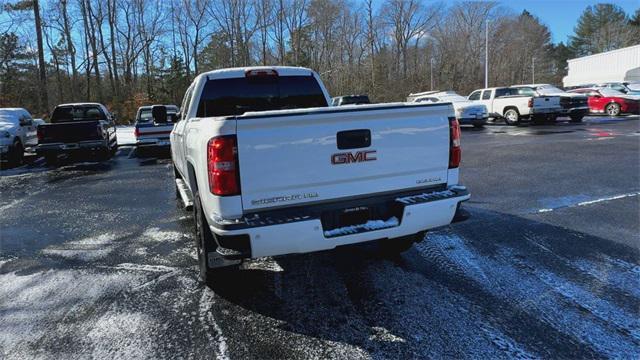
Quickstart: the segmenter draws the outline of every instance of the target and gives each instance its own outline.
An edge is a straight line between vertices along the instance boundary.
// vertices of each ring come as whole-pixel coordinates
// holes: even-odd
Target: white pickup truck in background
[[[459,185],[460,129],[450,104],[387,104],[329,107],[330,98],[317,74],[309,69],[290,67],[258,67],[216,70],[198,75],[188,89],[181,106],[181,116],[171,135],[171,150],[175,169],[177,193],[187,207],[193,206],[201,280],[211,281],[217,269],[237,265],[244,259],[332,249],[338,246],[377,240],[384,251],[400,253],[424,238],[426,231],[464,218],[459,205],[470,197],[465,187]]]
[[[562,112],[559,96],[539,96],[525,95],[520,93],[518,89],[510,87],[497,87],[491,88],[475,90],[468,96],[468,100],[476,101],[486,106],[490,117],[497,118],[503,118],[508,125],[516,125],[525,120],[529,120],[537,122],[554,119]]]
[[[426,91],[428,92],[414,93],[410,94],[407,98],[407,102],[424,103],[437,103],[450,102],[454,108],[454,114],[460,125],[472,125],[477,128],[483,127],[487,122],[488,118],[488,114],[486,106],[477,102],[471,101],[453,91]]]

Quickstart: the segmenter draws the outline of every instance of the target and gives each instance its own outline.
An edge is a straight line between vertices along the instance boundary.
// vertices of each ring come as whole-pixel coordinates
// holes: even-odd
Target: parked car
[[[177,114],[179,110],[176,105],[154,105],[140,107],[137,112],[134,128],[134,132],[136,139],[136,144],[138,148],[145,147],[165,147],[170,146],[169,138],[177,118]],[[164,109],[159,108],[164,107]]]
[[[30,113],[26,110],[22,108],[0,108],[0,161],[4,163],[8,163],[12,165],[20,165],[23,161],[25,149],[35,147],[37,143],[36,127]]]
[[[488,117],[488,112],[486,106],[469,100],[466,98],[452,91],[426,91],[428,92],[414,93],[410,94],[407,99],[407,102],[426,103],[439,103],[448,102],[452,103],[454,110],[454,115],[461,125],[472,125],[475,127],[482,127],[486,124]]]
[[[111,157],[117,151],[117,143],[116,130],[113,116],[104,105],[97,103],[75,103],[71,104],[63,104],[56,106],[51,116],[49,124],[39,125],[37,129],[38,140],[37,153],[43,155],[48,165],[55,164],[59,154],[86,153],[95,155],[101,160],[105,160]]]
[[[636,114],[640,114],[640,97],[636,96],[628,95],[610,88],[588,88],[582,89],[571,90],[571,92],[579,93],[588,96],[588,102],[591,113],[601,114],[603,113],[611,116],[616,116],[627,113]]]
[[[530,84],[526,85],[516,85],[511,87],[519,89],[519,93],[524,95],[541,96],[559,96],[562,109],[560,113],[561,116],[568,116],[571,120],[571,122],[581,122],[582,120],[589,112],[588,100],[586,96],[576,93],[567,92],[549,84]]]
[[[519,89],[508,87],[496,87],[491,88],[475,90],[468,96],[468,100],[475,101],[486,106],[489,113],[489,117],[495,118],[503,118],[507,125],[516,125],[525,120],[531,120],[537,122],[547,119],[554,119],[561,112],[560,99],[558,96],[537,96],[527,95],[520,93]]]
[[[371,104],[369,97],[366,95],[347,95],[345,96],[341,96],[332,98],[332,106],[354,105]]]
[[[413,104],[399,103],[368,105],[357,107],[329,107],[330,98],[316,73],[306,68],[286,67],[257,67],[214,70],[197,76],[185,94],[181,107],[182,116],[171,135],[171,149],[175,170],[177,192],[187,206],[193,204],[196,239],[201,279],[210,282],[221,267],[237,265],[242,259],[326,250],[339,246],[383,239],[379,245],[389,253],[400,253],[424,238],[425,231],[460,219],[460,204],[470,196],[465,187],[459,186],[460,132],[457,120],[448,118],[453,111],[450,104]]]
[[[640,90],[635,89],[630,87],[631,82],[608,82],[606,83],[601,83],[594,86],[592,87],[599,88],[609,88],[623,93],[629,95],[640,95]]]

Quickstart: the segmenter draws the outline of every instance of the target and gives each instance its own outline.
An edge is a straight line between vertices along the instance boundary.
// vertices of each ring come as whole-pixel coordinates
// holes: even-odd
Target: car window
[[[536,95],[533,89],[531,88],[517,88],[517,91],[518,95],[534,96]]]
[[[97,106],[88,105],[84,106],[63,106],[55,108],[51,117],[51,123],[62,122],[79,121],[102,120],[107,120],[107,117],[100,107]]]
[[[147,122],[152,120],[153,118],[151,109],[142,109],[141,111],[140,109],[139,115],[137,121],[142,122]]]
[[[514,89],[506,88],[499,88],[495,90],[495,96],[496,98],[501,97],[515,95],[518,93]]]
[[[487,100],[491,98],[491,90],[484,90],[482,94],[482,98],[483,100]]]
[[[471,100],[479,100],[480,98],[481,91],[475,91],[469,95],[468,99]]]
[[[189,108],[189,104],[191,100],[191,96],[193,92],[193,86],[190,86],[187,90],[183,99],[183,101],[181,105],[181,109],[183,109],[181,113],[181,117],[178,121],[184,120],[188,116]]]
[[[321,88],[314,76],[257,76],[249,77],[208,80],[203,89],[197,112],[197,117],[225,116],[240,115],[246,112],[321,107],[328,106]]]

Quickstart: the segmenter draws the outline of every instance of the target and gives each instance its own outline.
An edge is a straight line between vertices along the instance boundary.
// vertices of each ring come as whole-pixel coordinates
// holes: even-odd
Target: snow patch
[[[217,342],[218,346],[216,357],[219,360],[225,360],[229,359],[228,350],[228,346],[225,338],[211,311],[211,308],[214,301],[214,298],[209,289],[205,288],[199,302],[199,318],[201,322],[209,325],[215,332],[218,338],[214,338],[210,332],[206,332],[210,341]]]
[[[173,242],[178,241],[184,238],[185,236],[184,234],[176,231],[162,230],[156,227],[145,230],[143,236],[151,239],[155,241],[166,242]]]
[[[324,237],[332,237],[345,235],[357,233],[363,231],[367,231],[378,230],[393,227],[399,226],[399,220],[395,217],[391,217],[385,221],[381,220],[370,220],[363,224],[353,225],[324,231]]]

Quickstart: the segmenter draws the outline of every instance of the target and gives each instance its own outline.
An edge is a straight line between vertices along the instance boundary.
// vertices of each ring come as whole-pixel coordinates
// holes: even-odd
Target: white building
[[[602,53],[592,55],[568,60],[568,75],[563,78],[563,84],[565,87],[586,84],[609,82],[636,81],[640,83],[640,45],[633,46]]]

